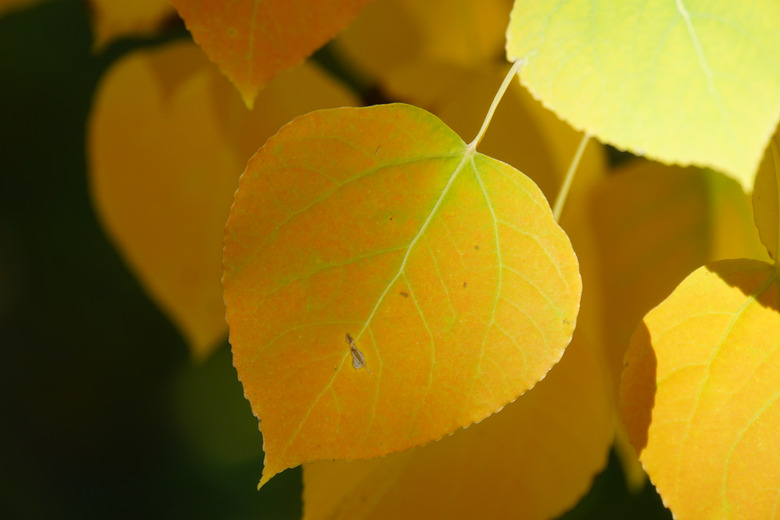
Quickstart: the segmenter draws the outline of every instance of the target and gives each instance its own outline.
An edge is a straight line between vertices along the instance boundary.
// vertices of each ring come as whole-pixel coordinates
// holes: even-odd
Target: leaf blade
[[[780,7],[769,1],[743,8],[729,2],[678,1],[673,3],[613,2],[594,4],[580,0],[558,4],[516,2],[507,35],[507,54],[510,60],[528,59],[520,78],[531,91],[576,128],[583,128],[605,142],[660,161],[712,167],[734,176],[748,192],[761,155],[780,117],[780,76],[771,64],[777,62],[780,41],[774,28],[780,21]]]
[[[580,284],[576,261],[567,238],[554,222],[546,201],[533,183],[511,167],[471,151],[460,138],[429,113],[405,104],[316,112],[290,123],[255,155],[241,181],[226,232],[224,287],[236,367],[263,430],[267,464],[261,484],[286,467],[321,458],[365,458],[422,444],[489,415],[534,384],[558,360],[571,335],[579,303]],[[349,333],[371,372],[350,368]],[[514,341],[542,338],[547,347],[525,353]],[[309,384],[289,389],[300,368]],[[561,306],[560,312],[551,309],[548,299]],[[502,275],[508,278],[500,293]]]
[[[634,336],[626,356],[626,367],[621,388],[621,410],[632,442],[638,450],[644,466],[667,505],[680,518],[768,518],[772,516],[780,484],[779,460],[773,443],[780,421],[778,373],[780,356],[777,339],[780,328],[780,316],[778,274],[772,265],[752,260],[727,260],[709,264],[690,275],[665,302],[648,314]]]
[[[246,105],[251,109],[258,91],[275,75],[300,63],[347,25],[369,0],[258,0],[234,2],[224,2],[220,0],[172,0],[174,5],[198,44],[240,91]]]

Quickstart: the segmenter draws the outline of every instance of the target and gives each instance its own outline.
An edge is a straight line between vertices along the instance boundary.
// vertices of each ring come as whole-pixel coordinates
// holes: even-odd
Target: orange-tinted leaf
[[[595,350],[576,336],[563,358],[535,388],[491,417],[432,444],[406,452],[366,461],[320,462],[304,466],[304,520],[337,519],[412,519],[435,518],[492,519],[521,518],[525,520],[546,519],[557,516],[573,505],[590,486],[594,475],[603,467],[606,453],[612,439],[612,414],[606,399],[606,384]]]
[[[252,158],[241,180],[226,231],[223,284],[235,364],[264,436],[266,466],[261,484],[285,468],[320,459],[367,458],[423,444],[490,415],[535,384],[560,357],[571,336],[579,304],[580,284],[576,259],[566,236],[554,221],[549,206],[533,182],[513,168],[474,151],[438,119],[423,110],[407,105],[389,105],[358,109],[337,109],[311,113],[287,125]],[[353,368],[355,354],[347,333],[365,359],[365,368]]]
[[[777,259],[777,254],[780,213],[780,147],[780,136],[776,133],[773,137],[766,151],[755,180],[753,195],[754,218],[761,240],[765,246],[771,258]]]
[[[94,30],[94,47],[101,48],[117,37],[130,36],[141,36],[152,35],[159,29],[162,22],[170,16],[175,16],[175,12],[168,0],[136,0],[128,1],[106,0],[90,0]]]
[[[239,176],[251,154],[286,121],[303,112],[317,108],[353,103],[354,99],[342,88],[312,66],[294,69],[274,80],[259,98],[256,113],[249,113],[232,87],[193,43],[177,43],[160,49],[137,52],[118,62],[106,75],[98,91],[89,126],[89,156],[93,199],[105,228],[150,295],[182,331],[196,356],[206,355],[226,331],[220,279],[224,226]]]
[[[632,442],[639,452],[643,464],[666,504],[678,518],[687,520],[776,518],[780,492],[780,452],[777,448],[780,423],[780,286],[774,266],[754,260],[728,260],[710,264],[695,271],[660,305],[648,314],[633,336],[626,357],[626,365],[621,387],[621,411]]]
[[[298,64],[343,29],[369,0],[241,0],[230,2],[220,0],[171,0],[172,4],[176,7],[196,41],[240,91],[246,105],[251,108],[259,89],[277,74]]]

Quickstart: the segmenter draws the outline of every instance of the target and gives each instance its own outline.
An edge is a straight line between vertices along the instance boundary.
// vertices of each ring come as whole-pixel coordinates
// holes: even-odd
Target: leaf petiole
[[[573,158],[562,184],[553,208],[553,214],[556,222],[559,222],[563,207],[567,198],[575,173],[579,165],[583,153],[590,138],[590,134],[585,133],[582,138]]]
[[[495,96],[487,113],[480,129],[477,135],[468,146],[471,151],[475,150],[483,138],[490,123],[497,107],[506,91],[510,83],[524,63],[524,60],[518,60],[513,63]]]
[[[776,195],[777,207],[780,207],[780,153],[775,142],[774,138],[770,141],[772,161],[774,168],[776,187]],[[780,212],[776,217],[778,218],[777,227],[777,233],[774,258],[775,267],[778,268],[777,257],[780,256],[777,252],[780,248]]]

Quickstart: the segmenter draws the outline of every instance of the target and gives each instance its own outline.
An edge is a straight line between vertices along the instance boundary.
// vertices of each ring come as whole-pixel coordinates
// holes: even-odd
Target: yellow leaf
[[[320,462],[304,466],[304,520],[381,518],[386,519],[460,518],[541,520],[555,517],[574,505],[590,486],[594,476],[603,466],[612,437],[612,415],[606,399],[606,385],[595,350],[576,336],[563,358],[535,388],[497,414],[437,442],[402,453],[365,461]]]
[[[774,266],[754,260],[728,260],[710,264],[695,271],[660,305],[648,314],[633,336],[626,357],[626,365],[621,388],[621,411],[632,442],[639,452],[642,463],[666,504],[678,519],[691,520],[776,518],[780,492],[780,451],[777,444],[780,421],[780,287]]]
[[[240,91],[246,105],[251,109],[258,92],[275,75],[300,63],[347,25],[369,0],[241,0],[229,2],[221,0],[171,0],[186,24],[194,39]]]
[[[708,261],[745,256],[765,257],[753,225],[748,198],[736,182],[716,172],[665,166],[654,162],[636,161],[619,169],[616,174],[595,187],[589,207],[580,219],[592,233],[592,238],[578,242],[576,233],[571,235],[581,264],[585,288],[580,326],[589,326],[600,319],[592,338],[603,347],[615,405],[625,351],[636,325],[649,310],[662,301],[687,274]],[[635,487],[642,483],[643,477],[633,449],[626,442],[622,425],[618,420],[617,441],[618,452],[631,485]],[[593,302],[587,298],[600,290],[601,301]],[[600,312],[592,317],[597,304]]]
[[[283,469],[314,460],[373,457],[423,444],[488,416],[534,385],[558,359],[571,337],[579,304],[580,280],[572,248],[535,183],[510,166],[475,152],[437,118],[410,105],[388,105],[365,108],[318,111],[289,123],[253,157],[241,179],[226,230],[223,284],[235,364],[264,436],[266,464],[261,484]]]
[[[131,1],[111,0],[90,0],[91,11],[94,29],[94,47],[102,48],[118,37],[152,35],[159,30],[162,23],[168,18],[176,15],[168,0],[135,0]]]
[[[608,0],[595,3],[588,0],[573,0],[564,2],[515,2],[507,35],[507,54],[510,60],[527,60],[520,77],[530,90],[561,117],[606,142],[661,161],[712,167],[735,177],[748,192],[762,153],[780,118],[780,36],[780,4],[774,0],[757,0],[749,3],[726,0],[680,0],[649,3],[643,0]]]
[[[445,78],[436,73],[426,74],[425,78],[416,77],[411,71],[424,72],[443,64],[449,67],[471,68],[493,60],[500,54],[503,41],[503,32],[509,19],[509,3],[505,0],[375,0],[367,5],[350,27],[334,41],[336,47],[359,69],[388,86],[394,85],[394,91],[403,98],[422,95],[420,91],[431,91],[432,84],[445,85]]]
[[[616,392],[623,363],[623,357],[630,338],[641,318],[653,307],[662,301],[687,274],[708,261],[745,256],[765,257],[753,225],[749,200],[736,182],[715,172],[666,166],[648,161],[638,161],[623,168],[595,189],[591,206],[594,233],[598,250],[605,309],[602,326],[605,350]]]
[[[752,197],[755,222],[762,242],[771,258],[777,259],[778,235],[779,231],[780,211],[778,204],[778,199],[780,195],[780,150],[777,145],[780,141],[780,135],[775,134],[768,147],[756,177],[754,189]]]
[[[198,47],[190,43],[178,43],[159,49],[136,52],[121,60],[109,71],[99,87],[89,123],[89,157],[92,197],[104,227],[150,295],[180,329],[197,357],[207,355],[226,331],[221,285],[221,251],[225,224],[239,175],[251,154],[284,123],[294,116],[312,109],[354,103],[354,99],[340,86],[310,65],[295,69],[273,81],[258,100],[258,111],[249,113],[229,83],[217,72]]]

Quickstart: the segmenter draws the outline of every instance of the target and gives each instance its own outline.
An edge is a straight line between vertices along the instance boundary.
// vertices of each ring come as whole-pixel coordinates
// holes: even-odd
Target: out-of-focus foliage
[[[171,0],[186,24],[194,39],[239,90],[247,107],[252,108],[258,91],[276,75],[300,63],[347,25],[369,0],[241,0],[229,2],[222,0]]]
[[[261,93],[254,112],[247,111],[237,93],[196,46],[188,42],[132,53],[120,61],[107,73],[100,86],[90,120],[89,158],[93,197],[105,227],[149,292],[182,331],[198,358],[209,354],[226,332],[221,284],[221,248],[224,226],[241,171],[250,155],[285,122],[296,115],[318,108],[355,104],[355,98],[343,87],[313,64],[304,64],[279,76]]]

